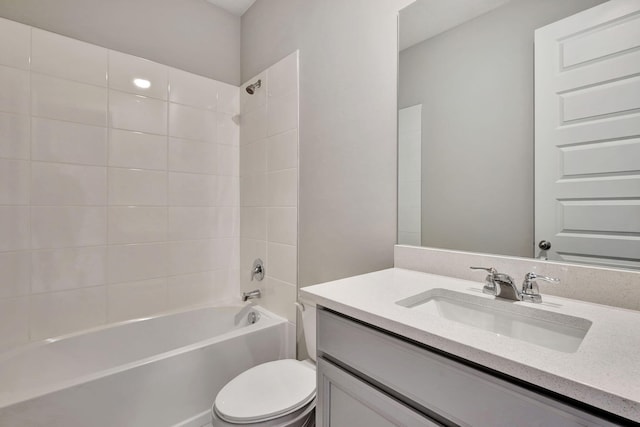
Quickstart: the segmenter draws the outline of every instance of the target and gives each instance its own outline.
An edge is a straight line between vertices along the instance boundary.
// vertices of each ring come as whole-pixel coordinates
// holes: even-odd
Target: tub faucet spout
[[[258,289],[255,290],[247,292],[243,292],[241,297],[243,302],[245,302],[250,299],[259,298],[261,297],[261,291]]]

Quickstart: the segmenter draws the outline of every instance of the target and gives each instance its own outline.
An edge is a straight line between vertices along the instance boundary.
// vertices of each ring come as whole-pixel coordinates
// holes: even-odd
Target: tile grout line
[[[32,62],[33,28],[29,27],[29,58],[28,62],[29,84],[29,94],[28,98],[29,104],[29,148],[28,152],[29,166],[29,196],[28,219],[29,228],[28,233],[29,263],[29,286],[27,320],[27,342],[32,342],[32,312],[33,304],[32,300],[33,288],[33,264],[34,260],[33,247],[33,228],[32,224],[33,182],[32,154],[33,146],[33,136],[32,121],[33,123],[32,79],[31,62]]]
[[[170,157],[170,152],[171,114],[171,74],[169,68],[164,68],[163,72],[166,78],[166,86],[164,89],[166,92],[167,104],[166,111],[165,144],[165,153],[166,157],[165,162],[165,190],[166,210],[165,231],[165,237],[169,242],[170,228],[170,190],[170,175],[169,171]],[[167,309],[169,305],[169,275],[171,268],[171,258],[172,244],[168,243],[166,249],[164,262],[167,267],[164,289],[164,305]]]
[[[107,89],[106,94],[106,113],[107,143],[107,157],[104,162],[107,166],[106,185],[106,208],[105,217],[106,221],[104,238],[106,246],[105,267],[105,292],[104,296],[105,300],[104,324],[108,323],[110,307],[109,300],[109,287],[111,273],[109,268],[110,262],[110,241],[109,237],[110,233],[110,214],[111,198],[110,194],[111,174],[111,170],[109,167],[109,158],[111,151],[111,140],[112,134],[110,114],[111,114],[111,82],[109,77],[109,73],[111,58],[110,50],[107,49],[106,55],[107,55],[106,85]]]

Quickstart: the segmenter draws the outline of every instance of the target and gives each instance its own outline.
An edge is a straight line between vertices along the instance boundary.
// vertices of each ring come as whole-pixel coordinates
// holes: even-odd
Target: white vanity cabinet
[[[454,425],[480,427],[608,426],[621,425],[597,417],[567,404],[438,354],[401,338],[326,310],[318,310],[318,392],[317,419],[319,427],[395,426],[425,426]]]

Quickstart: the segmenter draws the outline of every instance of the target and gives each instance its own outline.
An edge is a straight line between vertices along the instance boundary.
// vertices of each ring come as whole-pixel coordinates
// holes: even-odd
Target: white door
[[[552,259],[640,269],[640,0],[612,0],[537,30],[535,34],[535,220],[536,254]],[[541,251],[537,244],[544,240],[551,244],[549,251]]]
[[[400,109],[398,119],[398,231],[397,242],[401,245],[410,245],[421,246],[421,207],[422,203],[421,184],[422,177],[421,170],[422,156],[421,152],[422,140],[422,103],[414,106]]]

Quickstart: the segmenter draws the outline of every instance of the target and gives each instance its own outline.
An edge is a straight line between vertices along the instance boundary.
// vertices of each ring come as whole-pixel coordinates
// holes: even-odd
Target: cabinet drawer
[[[319,427],[351,427],[355,426],[384,427],[402,426],[407,427],[439,427],[439,425],[385,394],[354,376],[323,359],[318,359],[318,406],[317,419]]]
[[[615,425],[577,409],[431,352],[418,346],[324,310],[318,310],[318,346],[319,356],[325,356],[347,367],[368,380],[391,390],[412,406],[437,415],[458,425],[479,427],[578,426],[611,426]]]

